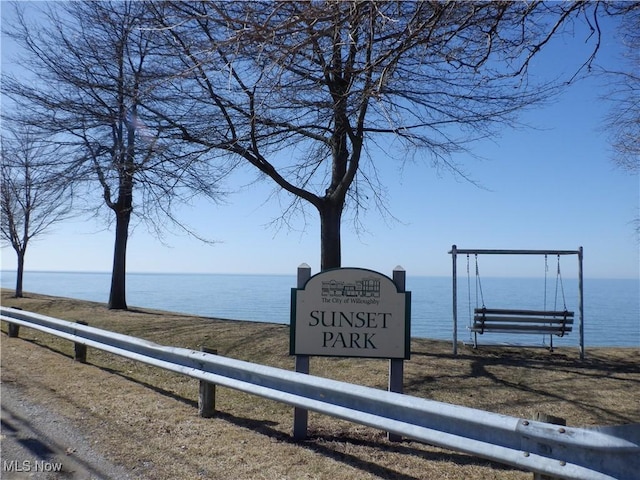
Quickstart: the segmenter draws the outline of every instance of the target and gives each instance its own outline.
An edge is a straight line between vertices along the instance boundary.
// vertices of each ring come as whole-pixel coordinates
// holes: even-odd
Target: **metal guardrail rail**
[[[178,347],[164,346],[138,338],[12,308],[0,307],[0,320],[45,332],[71,341],[205,381],[368,426],[434,445],[484,458],[534,472],[563,478],[585,480],[635,479],[640,469],[640,424],[607,427],[575,428],[528,420],[342,382]]]

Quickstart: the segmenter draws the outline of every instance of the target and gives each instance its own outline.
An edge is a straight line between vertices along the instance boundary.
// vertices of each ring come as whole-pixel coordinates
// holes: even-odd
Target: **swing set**
[[[578,318],[580,359],[584,359],[583,296],[583,250],[580,246],[578,250],[503,250],[481,249],[459,249],[454,244],[451,249],[453,273],[453,354],[457,355],[457,329],[458,321],[457,302],[457,255],[466,255],[469,315],[470,319],[469,329],[473,336],[474,349],[478,347],[478,336],[487,333],[531,334],[548,335],[550,340],[549,350],[553,351],[553,335],[562,337],[572,332],[574,320],[574,312],[567,310],[560,266],[560,257],[566,255],[578,255]],[[544,281],[544,303],[543,310],[486,308],[480,275],[478,255],[544,255],[545,272]],[[549,256],[557,256],[554,306],[552,311],[547,309],[547,277]],[[476,301],[472,316],[471,281],[471,254],[475,260],[475,293]],[[562,297],[562,308],[558,308],[559,292]]]

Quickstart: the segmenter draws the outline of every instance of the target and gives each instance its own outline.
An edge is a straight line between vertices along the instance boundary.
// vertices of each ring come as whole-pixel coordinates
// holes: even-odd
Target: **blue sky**
[[[343,266],[363,267],[389,274],[399,264],[411,275],[451,275],[451,258],[447,253],[454,243],[460,248],[573,249],[583,245],[585,277],[595,278],[639,278],[639,244],[632,222],[638,213],[640,184],[638,177],[616,168],[603,126],[612,105],[603,100],[605,81],[600,77],[578,82],[550,104],[524,113],[519,119],[533,128],[505,129],[500,136],[474,145],[472,150],[482,161],[464,154],[453,157],[483,189],[418,161],[403,166],[388,163],[380,170],[386,184],[389,210],[398,220],[386,220],[372,207],[364,219],[366,232],[358,236],[347,221],[343,227]],[[266,182],[242,189],[227,198],[228,205],[217,206],[202,202],[181,210],[179,217],[203,236],[219,241],[211,246],[185,235],[167,235],[163,244],[147,232],[143,224],[135,228],[129,241],[128,270],[132,272],[270,273],[294,274],[298,265],[306,261],[317,273],[320,255],[318,214],[309,208],[306,217],[294,223],[295,230],[277,230],[267,224],[279,215],[280,205],[277,199],[268,200],[272,185]],[[32,242],[27,253],[25,269],[55,271],[110,271],[114,233],[97,219],[80,218],[56,225],[50,233]],[[504,257],[483,259],[483,275],[538,276],[544,275],[544,259],[535,257]],[[554,51],[537,65],[542,75],[564,67],[571,68],[570,60],[575,53],[562,42],[555,42]],[[598,64],[617,65],[621,50],[619,42],[608,39],[601,49]],[[2,248],[2,270],[15,269],[15,253],[9,248]],[[571,257],[563,258],[563,275],[575,276],[577,260]],[[237,172],[233,188],[251,181],[252,170]],[[3,42],[2,69],[11,68],[8,58],[11,49]]]

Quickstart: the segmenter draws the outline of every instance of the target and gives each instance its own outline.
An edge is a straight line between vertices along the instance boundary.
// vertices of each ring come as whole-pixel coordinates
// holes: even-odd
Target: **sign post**
[[[309,265],[303,264],[298,268],[297,288],[291,290],[291,319],[290,354],[296,356],[296,372],[309,373],[309,356],[327,356],[389,359],[389,391],[403,393],[403,361],[410,358],[410,306],[411,292],[405,292],[406,273],[402,267],[394,268],[393,279],[375,271],[358,268],[341,268],[324,271],[311,277]],[[307,430],[307,411],[296,408],[294,414],[294,439],[305,439]],[[400,440],[397,436],[389,434],[389,440]]]
[[[294,413],[293,436],[295,440],[301,440],[306,439],[308,422],[308,410],[297,407],[294,407]],[[297,288],[299,289],[304,288],[304,286],[311,276],[311,268],[305,262],[298,267],[297,274]],[[295,371],[301,373],[308,374],[310,360],[308,355],[303,354],[295,356]]]
[[[398,393],[403,393],[404,359],[393,359],[393,358],[389,360],[389,370],[388,391]],[[402,267],[398,266],[393,270],[393,280],[399,292],[405,293],[406,289],[406,272]],[[399,435],[387,432],[387,440],[394,442],[400,442],[403,438]]]

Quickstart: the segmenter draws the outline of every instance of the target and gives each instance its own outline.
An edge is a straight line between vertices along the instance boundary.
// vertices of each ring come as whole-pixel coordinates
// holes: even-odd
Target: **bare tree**
[[[636,174],[640,172],[640,51],[638,47],[640,43],[640,2],[618,2],[608,6],[608,12],[615,16],[620,18],[620,27],[618,31],[625,48],[626,68],[615,71],[607,70],[606,74],[609,80],[614,80],[610,84],[611,90],[608,97],[613,103],[614,107],[607,118],[607,127],[611,135],[611,143],[615,152],[614,161],[619,167]]]
[[[607,12],[620,20],[620,26],[618,34],[624,44],[625,68],[615,71],[607,70],[603,71],[609,88],[606,99],[612,102],[613,108],[605,120],[607,129],[613,150],[613,161],[620,168],[634,175],[640,174],[640,17],[640,2],[615,2],[608,6]],[[640,211],[634,220],[635,231],[640,241]]]
[[[64,159],[66,181],[98,183],[100,193],[97,205],[108,208],[115,225],[115,236],[109,308],[126,310],[126,254],[132,219],[136,216],[161,235],[167,221],[189,230],[174,217],[172,208],[175,202],[187,201],[195,195],[203,195],[214,200],[220,195],[218,184],[223,172],[214,167],[200,147],[193,147],[166,137],[162,119],[143,106],[157,106],[159,89],[172,73],[165,69],[164,50],[158,50],[157,31],[146,27],[146,10],[143,3],[134,1],[115,2],[68,2],[48,5],[44,12],[47,22],[41,25],[32,25],[18,4],[18,20],[9,33],[27,52],[19,64],[32,72],[36,82],[16,75],[3,77],[2,92],[15,101],[25,122],[55,137],[69,155]]]
[[[174,52],[175,69],[182,72],[172,85],[182,95],[180,104],[163,110],[181,138],[203,147],[232,153],[255,167],[260,175],[275,182],[275,187],[291,194],[292,202],[283,214],[283,219],[309,204],[319,212],[321,228],[321,269],[341,266],[341,225],[344,212],[349,210],[356,220],[371,201],[384,210],[384,186],[376,165],[386,157],[406,161],[419,155],[428,158],[431,164],[466,176],[453,157],[469,148],[474,140],[498,134],[499,130],[515,123],[518,111],[548,100],[573,78],[556,78],[540,81],[529,74],[531,62],[555,36],[569,35],[577,21],[589,25],[600,4],[585,2],[407,2],[403,1],[241,2],[149,2]],[[596,34],[593,50],[594,56],[599,42]],[[579,63],[571,75],[582,69]]]
[[[640,40],[640,2],[613,2],[607,6],[607,12],[613,16],[620,19],[618,34],[624,44],[624,53],[626,60],[626,67],[619,70],[603,70],[609,89],[605,98],[612,103],[613,108],[605,120],[607,129],[613,150],[613,161],[620,168],[634,175],[638,175],[640,171],[640,56],[638,48]],[[634,218],[635,232],[640,240],[640,213]]]
[[[19,132],[3,130],[1,145],[1,186],[0,201],[2,216],[0,227],[3,244],[11,245],[17,256],[17,271],[15,297],[22,297],[25,260],[28,245],[35,238],[44,235],[53,225],[70,217],[71,213],[71,188],[69,184],[60,183],[56,170],[60,153],[57,149],[28,131]]]

